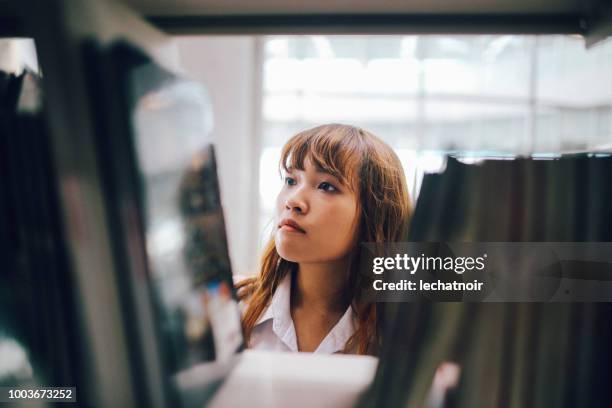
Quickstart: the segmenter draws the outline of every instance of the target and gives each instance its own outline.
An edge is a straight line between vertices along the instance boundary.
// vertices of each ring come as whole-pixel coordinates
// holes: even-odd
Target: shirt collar
[[[317,353],[322,353],[329,354],[341,352],[344,350],[346,343],[355,332],[356,324],[355,320],[356,316],[350,304],[341,318],[322,341],[314,352]]]
[[[298,351],[297,346],[297,339],[290,311],[291,277],[292,273],[288,272],[276,289],[269,306],[258,320],[256,326],[272,319],[272,330],[280,340],[287,345],[291,351]],[[350,304],[341,318],[318,346],[314,353],[324,353],[329,354],[343,351],[346,343],[350,337],[354,334],[356,326],[355,318],[355,314]]]
[[[297,343],[297,339],[290,311],[291,274],[289,271],[282,280],[276,289],[274,293],[270,304],[259,320],[256,325],[263,323],[268,320],[272,319],[272,329],[276,336],[292,351],[298,351]]]
[[[290,312],[290,299],[291,277],[291,271],[281,280],[274,293],[270,303],[256,323],[258,325],[276,317],[280,317],[280,312],[284,309]]]

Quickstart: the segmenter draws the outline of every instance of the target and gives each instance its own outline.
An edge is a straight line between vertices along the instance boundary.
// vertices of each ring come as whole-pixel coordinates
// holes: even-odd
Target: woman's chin
[[[280,257],[288,261],[298,263],[304,261],[304,257],[305,253],[303,245],[298,245],[291,240],[283,239],[283,237],[277,235],[275,241],[276,249]]]
[[[291,250],[291,249],[280,246],[277,245],[277,251],[281,258],[290,262],[293,262],[298,263],[302,261],[300,254],[300,251]]]

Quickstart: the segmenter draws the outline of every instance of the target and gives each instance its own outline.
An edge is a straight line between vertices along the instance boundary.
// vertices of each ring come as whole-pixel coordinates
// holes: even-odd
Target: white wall
[[[253,37],[228,37],[224,36],[208,37],[177,37],[179,52],[180,64],[187,76],[202,83],[210,93],[213,106],[214,124],[213,135],[216,145],[222,197],[225,212],[230,254],[235,274],[244,275],[253,273],[256,264],[258,200],[257,178],[258,158],[258,135],[256,130],[259,126],[260,86],[257,50],[257,39]]]

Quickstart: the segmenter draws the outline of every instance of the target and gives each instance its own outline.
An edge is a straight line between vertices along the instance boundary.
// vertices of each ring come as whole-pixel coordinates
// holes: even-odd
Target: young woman
[[[289,140],[283,148],[280,165],[284,185],[277,198],[275,221],[272,237],[263,252],[260,275],[237,284],[238,296],[247,302],[243,320],[248,347],[258,349],[336,353],[376,354],[379,341],[377,334],[376,304],[363,296],[362,288],[368,285],[369,274],[359,272],[358,267],[363,252],[360,242],[381,243],[403,240],[411,212],[405,177],[399,160],[391,148],[371,133],[349,125],[330,124],[303,131]]]

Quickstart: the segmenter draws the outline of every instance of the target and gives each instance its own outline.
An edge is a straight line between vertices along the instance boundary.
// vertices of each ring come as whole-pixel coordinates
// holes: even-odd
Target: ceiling
[[[571,0],[417,0],[310,0],[306,1],[286,0],[176,0],[172,1],[164,0],[123,0],[121,1],[146,15],[167,16],[239,14],[286,14],[323,13],[397,13],[420,14],[504,14],[508,15],[517,14],[580,14],[585,12],[585,5],[589,1]]]
[[[548,33],[583,34],[587,39],[587,43],[592,43],[612,34],[612,1],[606,0],[307,0],[117,0],[137,12],[159,28],[173,34],[186,34],[209,33],[217,34],[282,33],[489,33],[493,34],[512,33]],[[0,0],[0,36],[20,31],[19,19],[14,11],[20,2],[16,0]],[[57,4],[69,4],[68,0],[56,0]]]
[[[586,35],[588,45],[612,34],[612,7],[609,0],[310,0],[306,1],[290,0],[132,0],[120,0],[147,18],[156,26],[168,32],[177,34],[212,33],[386,33],[559,33]]]

